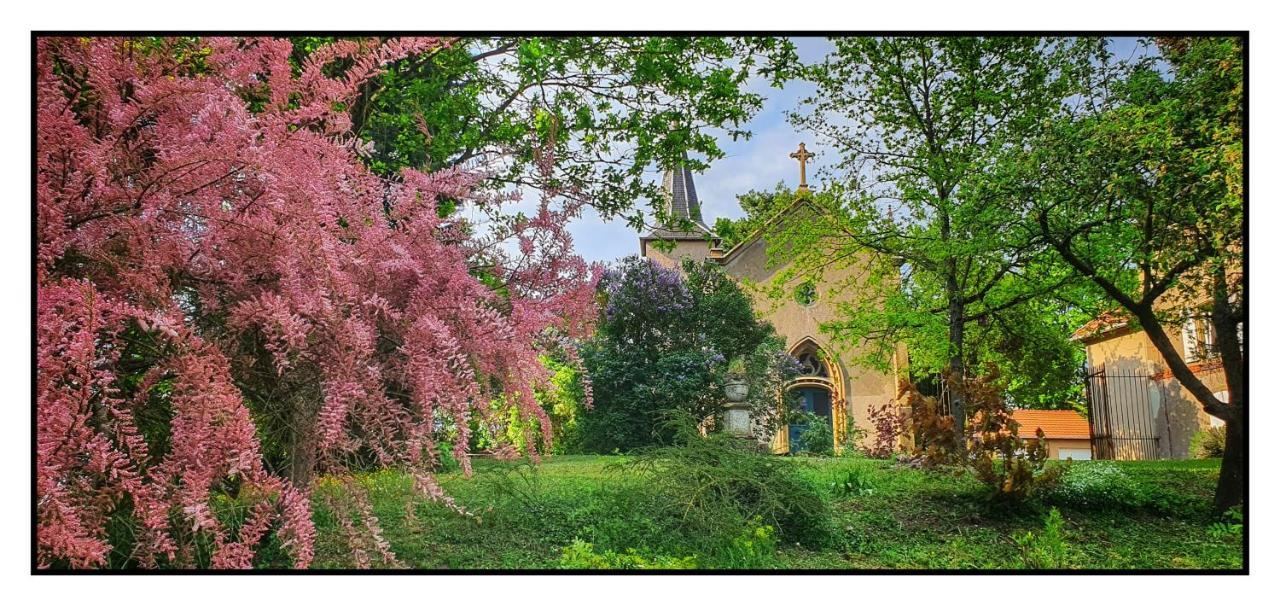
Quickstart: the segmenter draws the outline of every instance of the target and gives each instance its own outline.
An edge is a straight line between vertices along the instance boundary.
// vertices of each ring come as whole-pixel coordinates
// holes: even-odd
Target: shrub
[[[1035,440],[1019,438],[1019,426],[1006,406],[1004,386],[993,372],[986,376],[965,382],[964,393],[969,412],[967,463],[977,477],[991,489],[993,498],[1009,502],[1022,502],[1035,492],[1056,483],[1062,468],[1045,469],[1048,452],[1042,429],[1037,428]]]
[[[1006,403],[1006,387],[992,366],[986,375],[966,380],[950,387],[950,392],[963,398],[966,405],[965,443],[959,444],[954,431],[955,421],[951,416],[940,414],[941,406],[937,398],[923,396],[912,386],[908,386],[912,411],[910,425],[917,439],[914,461],[922,467],[951,466],[968,470],[989,488],[991,499],[1009,502],[1020,502],[1056,483],[1061,472],[1061,467],[1045,468],[1048,453],[1042,430],[1037,429],[1036,440],[1019,438],[1019,427]]]
[[[906,387],[910,411],[908,418],[908,429],[914,437],[914,447],[911,458],[917,466],[932,468],[960,463],[961,459],[954,429],[954,419],[949,415],[941,414],[942,404],[938,398],[923,396],[912,384]]]
[[[592,385],[589,377],[583,372],[582,360],[556,351],[556,355],[540,355],[539,360],[551,373],[548,387],[540,388],[535,392],[535,397],[550,419],[552,436],[552,452],[556,454],[574,454],[582,452],[582,436],[581,418],[592,402]]]
[[[1140,504],[1141,496],[1134,480],[1118,466],[1110,462],[1087,462],[1062,466],[1065,470],[1056,485],[1046,492],[1046,500],[1080,509],[1131,507]]]
[[[755,521],[776,528],[780,539],[815,547],[825,545],[830,537],[830,508],[817,488],[800,475],[798,468],[803,463],[758,453],[748,441],[718,433],[703,437],[697,433],[695,420],[677,413],[668,421],[677,437],[676,445],[643,449],[626,467],[633,472],[643,474],[645,485],[657,495],[653,505],[658,509],[647,514],[679,520],[679,529],[693,540],[714,542],[707,551],[717,551]]]
[[[833,496],[840,499],[852,497],[869,495],[875,492],[876,487],[871,474],[866,468],[858,466],[847,469],[839,480],[831,485]]]
[[[1222,515],[1222,519],[1210,525],[1207,531],[1210,537],[1220,540],[1233,537],[1242,537],[1243,533],[1243,516],[1241,508],[1238,505],[1229,509]]]
[[[874,428],[873,441],[865,450],[866,454],[872,458],[887,459],[899,448],[899,442],[907,427],[907,419],[898,409],[896,402],[891,401],[879,406],[872,406],[870,412],[870,419]]]
[[[1062,535],[1063,519],[1057,508],[1052,508],[1046,517],[1043,531],[1037,534],[1029,532],[1014,536],[1014,541],[1019,549],[1020,564],[1025,568],[1034,569],[1050,569],[1063,568],[1067,566],[1066,544]]]
[[[597,552],[593,544],[576,539],[570,545],[563,548],[558,567],[568,569],[698,569],[697,557],[693,556],[682,557],[664,556],[645,557],[634,549],[628,549],[624,554],[611,551]]]
[[[759,569],[770,568],[776,563],[777,543],[774,526],[762,525],[757,518],[750,527],[743,530],[741,534],[733,538],[721,559],[723,567],[741,569]]]
[[[834,439],[831,424],[826,418],[810,413],[800,413],[793,415],[791,422],[805,425],[805,429],[798,437],[798,445],[797,452],[817,456],[834,456]]]
[[[723,384],[729,374],[741,374],[748,382],[748,406],[757,429],[768,433],[781,422],[775,395],[799,369],[770,325],[757,319],[748,295],[714,263],[685,263],[682,273],[647,260],[631,256],[606,273],[600,284],[605,302],[596,337],[583,348],[584,361],[593,386],[594,406],[582,414],[581,432],[585,451],[605,453],[669,442],[674,438],[661,421],[663,411],[680,408],[698,419],[709,419],[721,411],[724,403]]]
[[[1226,439],[1225,426],[1213,427],[1198,432],[1192,437],[1189,450],[1192,456],[1200,459],[1221,458],[1225,451],[1225,443]]]

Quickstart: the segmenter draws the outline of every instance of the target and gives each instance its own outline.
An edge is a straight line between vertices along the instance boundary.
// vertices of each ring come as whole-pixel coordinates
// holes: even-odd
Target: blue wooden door
[[[813,414],[825,419],[827,423],[831,423],[831,393],[825,389],[809,387],[794,389],[789,394],[803,411]],[[806,423],[788,425],[788,435],[791,454],[798,452],[800,447],[800,437],[807,427]]]

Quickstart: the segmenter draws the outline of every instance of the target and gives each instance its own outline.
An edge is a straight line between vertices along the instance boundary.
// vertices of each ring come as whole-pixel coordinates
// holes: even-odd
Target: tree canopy
[[[880,295],[844,308],[842,319],[827,327],[840,336],[907,344],[915,372],[939,371],[954,383],[982,360],[1000,363],[1015,385],[1022,376],[1023,397],[1039,402],[1063,401],[1076,386],[1077,359],[1065,342],[1071,327],[1060,318],[1077,310],[1080,303],[1060,294],[1078,278],[990,191],[987,173],[1002,149],[1023,147],[1047,119],[1063,114],[1101,50],[1100,41],[1013,37],[873,38],[834,39],[835,49],[825,60],[802,71],[818,88],[790,118],[796,125],[819,135],[838,155],[832,187],[815,201],[827,219],[802,247],[787,241],[783,247],[803,251],[821,239],[828,254],[812,255],[796,270],[817,273],[860,262],[859,250],[874,253],[877,263],[858,272],[858,287]],[[950,411],[963,427],[964,403],[953,397]],[[1046,349],[1061,355],[1043,358]]]
[[[733,365],[748,382],[754,419],[767,428],[779,415],[777,399],[783,385],[798,370],[770,325],[756,318],[749,298],[714,262],[684,262],[683,272],[663,267],[651,260],[629,256],[603,276],[604,307],[595,338],[584,347],[583,355],[592,383],[595,405],[580,419],[585,449],[595,452],[623,451],[656,443],[669,443],[674,434],[665,417],[674,410],[695,419],[706,419],[719,413],[724,403],[723,384]]]
[[[425,38],[333,42],[313,49],[298,64],[289,41],[269,38],[160,39],[40,37],[36,47],[36,492],[36,560],[39,566],[250,567],[269,532],[299,568],[312,557],[310,491],[313,475],[395,464],[412,470],[419,493],[449,502],[430,474],[441,441],[467,469],[469,419],[490,414],[485,404],[500,396],[515,402],[521,419],[546,418],[533,393],[549,381],[538,355],[590,329],[597,271],[573,253],[564,225],[572,213],[543,200],[533,215],[511,223],[518,248],[488,250],[465,221],[440,210],[454,201],[498,204],[479,187],[484,176],[458,168],[425,171],[405,167],[391,180],[364,166],[349,108],[386,64],[447,49],[447,41]],[[377,539],[377,518],[365,516],[365,530]],[[228,518],[228,501],[241,508],[241,519]]]
[[[1244,62],[1241,40],[1234,38],[1158,39],[1159,55],[1101,71],[1078,113],[1055,121],[1025,149],[1011,150],[998,171],[1011,205],[1072,271],[1087,281],[1144,330],[1177,380],[1201,403],[1205,411],[1226,421],[1228,438],[1217,498],[1219,510],[1239,503],[1242,495],[1244,411],[1247,403],[1242,342],[1244,315],[1244,195],[1243,170]],[[1165,328],[1199,316],[1207,316],[1216,334],[1208,354],[1222,362],[1229,398],[1217,398],[1174,346]]]
[[[363,83],[351,103],[352,135],[373,144],[367,162],[376,173],[391,176],[406,167],[429,171],[464,166],[486,174],[484,186],[496,190],[529,187],[588,203],[606,217],[623,216],[638,230],[645,222],[639,200],[660,200],[660,192],[646,179],[645,170],[684,161],[697,171],[723,155],[712,132],[718,130],[735,139],[751,136],[745,125],[762,106],[763,96],[747,90],[746,79],[757,74],[780,86],[785,68],[794,62],[795,50],[789,39],[772,37],[521,37],[453,37],[437,52],[403,58],[388,65],[384,73]],[[311,49],[332,39],[305,38],[295,41],[294,61],[304,60]]]

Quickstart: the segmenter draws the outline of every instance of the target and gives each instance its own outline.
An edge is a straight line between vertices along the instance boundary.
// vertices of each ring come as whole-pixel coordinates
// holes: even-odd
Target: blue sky
[[[799,132],[786,121],[785,113],[796,108],[802,98],[813,92],[812,84],[796,81],[787,83],[783,89],[772,88],[763,79],[755,78],[748,83],[750,90],[765,97],[764,106],[747,127],[753,134],[750,139],[734,141],[720,133],[717,141],[726,156],[711,163],[710,168],[694,178],[703,208],[703,219],[710,225],[719,217],[739,218],[745,215],[737,204],[736,195],[752,190],[772,190],[780,180],[793,187],[798,183],[799,171],[797,162],[787,156],[802,142],[816,155],[808,172],[811,177],[833,160],[811,134]],[[620,219],[605,222],[591,209],[569,227],[578,250],[588,261],[610,261],[639,252],[638,233]],[[826,39],[814,37],[793,38],[802,62],[819,62],[832,47]],[[1130,58],[1137,46],[1136,39],[1113,39],[1110,50],[1120,58]],[[655,168],[653,179],[661,179]]]

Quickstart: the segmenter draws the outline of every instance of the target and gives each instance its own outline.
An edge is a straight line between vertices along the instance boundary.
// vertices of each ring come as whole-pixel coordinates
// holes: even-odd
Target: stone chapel
[[[847,283],[849,269],[829,273],[818,280],[811,297],[774,299],[756,289],[748,289],[758,315],[771,323],[786,340],[788,351],[800,361],[805,371],[785,388],[792,401],[802,402],[804,409],[828,420],[839,445],[848,424],[863,430],[864,441],[874,434],[869,411],[897,400],[897,378],[906,372],[906,353],[900,350],[887,361],[888,371],[853,362],[872,349],[864,344],[855,345],[830,339],[821,329],[822,323],[835,320],[839,302],[860,294]],[[678,269],[683,259],[701,260],[709,259],[723,266],[728,274],[741,282],[764,284],[773,280],[788,265],[770,262],[767,255],[770,223],[727,251],[721,248],[721,241],[704,220],[692,172],[681,166],[665,171],[663,185],[665,210],[673,225],[692,224],[692,231],[660,227],[640,237],[640,255],[664,266]],[[794,438],[804,428],[788,425],[773,435],[770,446],[776,454],[792,451]],[[806,190],[804,163],[811,157],[802,144],[798,152],[790,156],[801,161],[801,190]],[[801,199],[778,215],[810,211]],[[651,244],[660,240],[674,245],[667,251]]]

